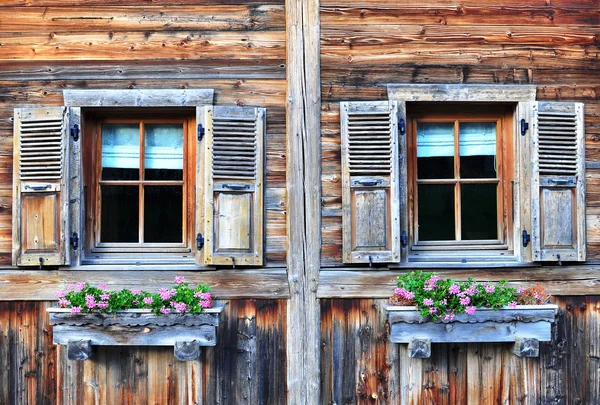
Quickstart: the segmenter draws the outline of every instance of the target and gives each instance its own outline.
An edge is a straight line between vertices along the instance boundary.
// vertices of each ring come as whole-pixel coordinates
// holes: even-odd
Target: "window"
[[[409,105],[408,150],[408,192],[411,197],[409,211],[412,251],[427,250],[507,250],[511,244],[512,228],[512,214],[511,209],[513,176],[512,128],[505,119],[507,115],[502,107],[489,106],[483,109],[445,106],[442,113],[434,106],[424,106],[412,109]]]
[[[144,264],[195,263],[199,265],[258,266],[263,264],[263,215],[265,108],[212,105],[214,92],[207,89],[133,90],[64,90],[65,107],[15,108],[13,236],[13,264],[20,266],[75,266],[91,264]]]
[[[85,187],[88,191],[86,211],[94,214],[86,217],[88,251],[92,253],[131,252],[190,253],[192,249],[195,210],[193,188],[195,177],[195,150],[194,138],[188,134],[194,132],[195,116],[174,112],[161,116],[144,114],[132,117],[120,118],[114,113],[106,115],[86,114],[87,133],[83,136],[84,150],[91,151],[91,159],[84,160]]]
[[[388,85],[389,101],[345,102],[340,103],[342,175],[343,262],[353,264],[393,263],[402,266],[460,265],[493,266],[517,265],[534,261],[585,261],[585,164],[583,106],[580,102],[535,102],[535,86],[445,85]]]

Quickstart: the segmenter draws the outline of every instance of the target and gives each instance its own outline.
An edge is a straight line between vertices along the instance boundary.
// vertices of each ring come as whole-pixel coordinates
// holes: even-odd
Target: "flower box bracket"
[[[513,342],[512,352],[516,355],[522,357],[539,357],[539,341],[551,341],[551,324],[555,322],[555,318],[558,307],[552,304],[544,305],[520,305],[513,308],[506,307],[496,310],[488,308],[481,308],[473,315],[459,314],[450,322],[434,321],[429,317],[422,317],[416,307],[408,306],[386,306],[390,328],[390,341],[394,343],[403,343],[408,344],[409,356],[415,358],[429,358],[431,354],[431,343]]]
[[[69,308],[47,308],[53,328],[53,340],[55,344],[67,345],[68,360],[85,360],[91,357],[93,352],[92,347],[99,345],[124,346],[173,346],[175,358],[182,361],[195,360],[199,358],[202,346],[215,346],[217,342],[216,328],[219,324],[219,319],[224,306],[209,308],[198,314],[179,314],[157,315],[153,313],[148,309],[132,309],[120,311],[113,313],[95,313],[73,314]]]

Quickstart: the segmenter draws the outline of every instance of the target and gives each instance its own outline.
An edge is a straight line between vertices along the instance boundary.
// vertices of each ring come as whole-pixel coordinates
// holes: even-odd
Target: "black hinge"
[[[76,124],[72,126],[70,130],[71,137],[72,137],[74,141],[78,141],[79,139],[80,129],[78,124]]]
[[[526,119],[521,119],[520,122],[520,131],[522,136],[525,136],[526,133],[529,128],[529,123],[524,120]]]
[[[407,235],[406,231],[402,231],[401,234],[400,241],[401,239],[401,245],[404,247],[408,246],[407,245]]]
[[[196,238],[197,248],[198,250],[202,250],[204,246],[204,242],[205,242],[203,235],[200,233],[198,233]]]
[[[400,117],[398,125],[399,127],[399,131],[400,135],[405,135],[406,131],[406,126],[405,121],[402,117],[401,119]]]
[[[205,130],[202,124],[198,124],[197,129],[198,142],[202,141],[203,138],[205,134]]]
[[[531,236],[528,234],[526,230],[523,230],[522,235],[522,239],[523,247],[527,247],[527,246],[531,240]]]
[[[74,232],[70,238],[70,243],[73,249],[78,249],[79,239],[77,232]]]

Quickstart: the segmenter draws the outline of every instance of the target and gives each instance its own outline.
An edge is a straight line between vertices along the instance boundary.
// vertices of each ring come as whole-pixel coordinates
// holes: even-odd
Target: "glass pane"
[[[462,227],[461,231],[463,240],[481,240],[498,239],[497,220],[497,184],[463,184],[461,187],[461,203]]]
[[[151,243],[181,243],[183,236],[183,201],[182,186],[145,186],[145,193],[144,218],[144,242]]]
[[[138,180],[140,159],[139,128],[139,124],[102,124],[102,171],[101,176],[102,180]]]
[[[450,184],[433,185],[425,184],[419,184],[418,189],[418,237],[420,241],[428,241],[455,240],[455,218],[454,185]]]
[[[139,190],[137,186],[101,186],[101,230],[100,238],[101,242],[133,242],[137,243],[139,240],[139,216],[138,212],[139,206]]]
[[[492,122],[487,123],[481,122],[464,122],[459,124],[460,168],[460,172],[461,178],[496,178],[496,123]]]
[[[183,180],[183,124],[145,124],[145,159],[144,163],[146,180]]]
[[[447,123],[417,123],[417,174],[419,179],[435,179],[454,178],[454,125],[451,121]]]

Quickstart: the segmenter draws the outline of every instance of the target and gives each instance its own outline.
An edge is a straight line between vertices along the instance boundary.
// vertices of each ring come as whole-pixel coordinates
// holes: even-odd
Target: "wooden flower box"
[[[92,345],[154,346],[174,346],[175,358],[184,361],[197,359],[200,355],[200,346],[215,346],[217,341],[216,328],[219,324],[220,315],[223,310],[223,306],[207,309],[201,314],[178,314],[158,315],[154,314],[148,309],[134,309],[119,311],[115,313],[95,313],[73,314],[69,308],[47,308],[53,328],[53,338],[54,344],[68,345],[68,359],[73,360],[87,360],[92,354]]]
[[[557,305],[545,304],[547,305],[520,305],[513,309],[507,307],[496,310],[485,308],[479,308],[474,315],[458,314],[452,322],[433,321],[430,317],[422,317],[416,307],[408,306],[387,306],[391,334],[390,341],[394,343],[409,343],[409,356],[416,358],[428,358],[431,354],[431,343],[466,342],[513,342],[513,354],[524,357],[539,357],[539,341],[551,341],[551,325],[555,320]]]

